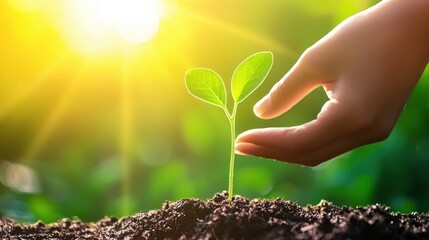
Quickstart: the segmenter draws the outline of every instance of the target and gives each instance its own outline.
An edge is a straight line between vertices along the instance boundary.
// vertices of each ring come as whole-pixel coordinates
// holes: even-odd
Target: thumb
[[[285,76],[278,82],[274,86],[269,93],[254,106],[254,113],[260,118],[267,119],[276,117],[287,111],[291,108],[303,98],[321,84],[320,78],[316,73],[315,69],[302,62],[302,57]]]

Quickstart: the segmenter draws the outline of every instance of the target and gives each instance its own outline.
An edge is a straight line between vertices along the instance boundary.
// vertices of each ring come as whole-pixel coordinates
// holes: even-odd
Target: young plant
[[[227,105],[226,89],[223,80],[217,73],[210,69],[204,68],[197,68],[188,70],[185,75],[185,84],[190,94],[195,97],[210,104],[217,106],[223,109],[229,121],[230,125],[231,142],[230,157],[229,182],[228,192],[229,200],[232,200],[233,192],[233,182],[235,150],[235,123],[238,105],[240,103],[259,87],[269,73],[273,63],[273,54],[267,51],[263,51],[252,55],[239,64],[233,74],[231,82],[231,90],[234,102],[233,105],[232,112],[229,111]]]

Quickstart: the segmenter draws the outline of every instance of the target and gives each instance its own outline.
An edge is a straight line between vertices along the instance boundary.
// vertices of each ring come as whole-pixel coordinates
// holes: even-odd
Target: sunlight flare
[[[132,44],[138,44],[146,42],[150,40],[156,35],[163,12],[163,4],[161,0],[74,0],[69,1],[67,21],[65,28],[65,34],[71,41],[72,45],[80,50],[88,51],[89,50],[105,50],[111,48],[118,40]]]
[[[106,1],[103,14],[110,19],[110,23],[115,29],[118,35],[124,40],[131,43],[139,43],[144,42],[154,37],[158,28],[161,15],[161,5],[159,2],[152,0],[138,1],[140,0],[129,0],[125,1],[109,0],[111,1]]]

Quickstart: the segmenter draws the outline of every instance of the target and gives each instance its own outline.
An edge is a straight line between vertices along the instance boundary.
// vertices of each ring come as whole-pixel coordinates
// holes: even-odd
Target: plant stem
[[[231,141],[230,163],[229,175],[229,179],[228,198],[230,200],[232,200],[233,194],[233,182],[234,170],[235,150],[235,121],[237,109],[237,103],[234,103],[234,105],[232,113],[229,118],[230,125]]]

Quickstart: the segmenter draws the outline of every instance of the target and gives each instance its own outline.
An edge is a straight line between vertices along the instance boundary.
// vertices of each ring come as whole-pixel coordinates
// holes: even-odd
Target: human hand
[[[255,113],[259,118],[268,119],[278,116],[287,111],[315,88],[323,86],[329,98],[315,120],[299,126],[280,128],[253,129],[243,133],[236,139],[236,153],[246,155],[252,155],[305,165],[314,166],[359,146],[383,140],[389,135],[429,60],[429,1],[423,0],[408,1],[392,0],[383,2],[346,20],[305,52],[293,67],[254,108]]]

